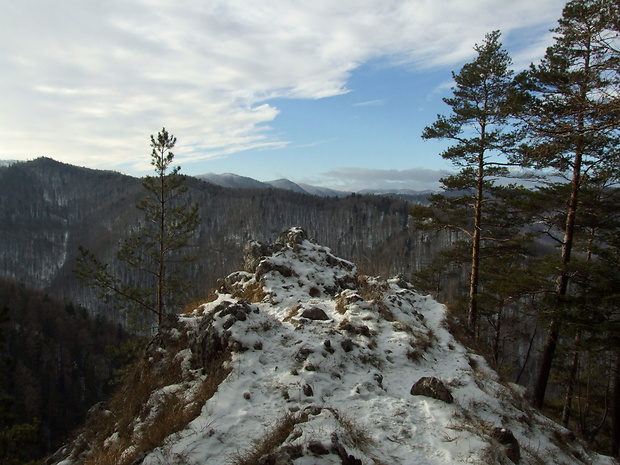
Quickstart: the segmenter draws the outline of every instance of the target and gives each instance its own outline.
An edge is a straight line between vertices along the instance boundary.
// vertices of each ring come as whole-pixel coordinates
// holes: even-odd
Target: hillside
[[[92,414],[88,423],[74,441],[59,451],[51,462],[61,465],[84,464],[319,464],[414,464],[419,465],[462,464],[613,464],[611,459],[589,452],[571,433],[531,409],[518,386],[503,383],[481,358],[456,341],[447,328],[445,307],[418,293],[402,278],[383,280],[361,275],[354,264],[333,254],[329,249],[307,239],[307,232],[295,227],[283,233],[273,245],[249,242],[244,254],[244,269],[224,278],[217,293],[188,314],[170,317],[148,348],[142,362],[113,399]]]
[[[120,368],[119,360],[111,356],[110,347],[118,347],[129,340],[129,335],[116,325],[101,318],[90,318],[86,310],[56,297],[12,281],[0,278],[0,344],[2,349],[0,359],[0,423],[2,434],[0,438],[0,463],[12,463],[6,455],[7,429],[16,424],[32,423],[37,425],[37,440],[29,442],[29,448],[21,458],[38,459],[55,450],[66,441],[73,429],[84,422],[86,413],[94,404],[108,397],[111,391],[109,383],[115,370]]]
[[[194,241],[199,259],[191,271],[191,277],[198,287],[198,295],[203,295],[216,284],[217,279],[239,268],[242,247],[251,238],[267,242],[273,241],[282,230],[293,225],[301,225],[313,237],[332,248],[339,255],[357,262],[363,271],[370,274],[390,275],[410,272],[424,266],[436,252],[450,241],[449,234],[419,233],[408,226],[408,202],[386,197],[353,195],[345,197],[321,197],[272,188],[244,189],[225,188],[189,177],[187,202],[200,204],[201,224]],[[48,291],[98,312],[110,312],[99,301],[95,292],[76,281],[72,273],[79,245],[85,246],[114,268],[118,266],[114,258],[119,241],[128,234],[139,219],[139,212],[135,207],[144,193],[140,180],[113,172],[87,169],[56,162],[48,158],[0,167],[0,276],[11,278],[30,286]]]

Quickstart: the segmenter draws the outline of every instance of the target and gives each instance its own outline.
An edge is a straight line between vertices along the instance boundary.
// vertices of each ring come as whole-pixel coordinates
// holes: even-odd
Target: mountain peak
[[[223,279],[215,296],[188,314],[167,318],[134,375],[111,402],[94,413],[83,434],[58,457],[63,465],[78,463],[157,464],[163,463],[300,464],[500,464],[517,463],[612,464],[604,457],[590,453],[564,430],[529,407],[519,387],[503,384],[483,359],[456,341],[446,327],[446,308],[427,296],[420,295],[402,277],[385,280],[359,275],[353,263],[334,256],[329,249],[310,240],[302,228],[287,229],[271,246],[252,240],[244,251],[244,269]]]

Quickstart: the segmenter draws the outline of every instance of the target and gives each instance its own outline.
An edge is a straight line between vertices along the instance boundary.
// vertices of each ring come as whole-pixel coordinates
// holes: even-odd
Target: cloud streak
[[[438,190],[440,186],[439,179],[449,174],[447,171],[422,168],[417,168],[402,170],[388,169],[373,169],[354,167],[340,167],[321,174],[333,181],[328,183],[329,187],[346,191],[358,191],[362,189],[408,189],[421,191],[428,190]]]
[[[0,115],[1,157],[23,159],[46,154],[71,163],[102,167],[125,167],[130,171],[150,169],[146,161],[148,136],[165,124],[181,141],[177,152],[180,162],[221,156],[254,148],[280,148],[288,142],[269,128],[280,111],[268,101],[275,98],[298,99],[319,99],[347,93],[350,74],[362,64],[376,58],[387,59],[394,66],[406,66],[412,69],[454,65],[472,56],[472,45],[492,29],[515,30],[554,20],[563,1],[445,0],[441,2],[422,0],[369,0],[362,5],[355,0],[299,2],[288,0],[213,0],[206,2],[198,0],[112,0],[104,2],[32,0],[5,4],[0,19],[0,85],[4,92]],[[530,49],[518,50],[520,61],[539,49],[541,44],[532,44]]]

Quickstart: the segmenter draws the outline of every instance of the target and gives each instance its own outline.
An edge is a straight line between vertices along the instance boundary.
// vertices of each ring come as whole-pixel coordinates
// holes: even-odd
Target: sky
[[[407,188],[421,190],[438,187],[437,179],[453,167],[439,156],[447,143],[421,140],[422,130],[450,108],[441,100],[451,94],[451,73],[476,56],[473,48],[488,32],[499,29],[517,71],[540,59],[554,38],[550,32],[560,17],[565,0],[260,0],[22,0],[0,0],[0,159],[28,160],[43,156],[88,168],[111,169],[135,176],[150,174],[150,137],[164,127],[177,138],[175,160],[184,174],[233,173],[265,181],[286,178],[296,182],[353,191],[366,188]]]

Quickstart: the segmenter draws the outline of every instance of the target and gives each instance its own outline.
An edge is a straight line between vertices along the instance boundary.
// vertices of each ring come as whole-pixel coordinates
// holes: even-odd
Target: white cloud
[[[409,189],[421,191],[426,190],[438,190],[440,186],[439,179],[449,174],[447,171],[422,168],[416,168],[403,170],[387,169],[373,169],[354,167],[340,167],[321,174],[327,178],[331,178],[333,182],[328,182],[329,187],[346,191],[357,191],[361,189]]]
[[[292,0],[113,0],[102,2],[91,0],[33,0],[6,2],[0,19],[0,86],[4,91],[0,116],[1,158],[27,158],[46,154],[70,162],[110,168],[121,164],[136,169],[148,168],[148,135],[165,125],[179,138],[179,161],[220,156],[256,147],[280,147],[287,143],[269,130],[268,124],[278,115],[278,109],[264,102],[273,97],[315,99],[348,93],[347,82],[353,70],[368,60],[381,58],[413,68],[453,65],[472,56],[472,45],[492,29],[510,30],[544,24],[557,18],[564,2],[531,0],[472,0],[369,0],[362,3],[353,0],[300,2]],[[531,53],[539,53],[540,44],[532,44],[532,48],[520,51],[519,59],[526,61]]]
[[[384,99],[376,99],[372,100],[362,102],[356,103],[355,102],[354,106],[373,106],[382,105],[386,102],[385,101]]]

